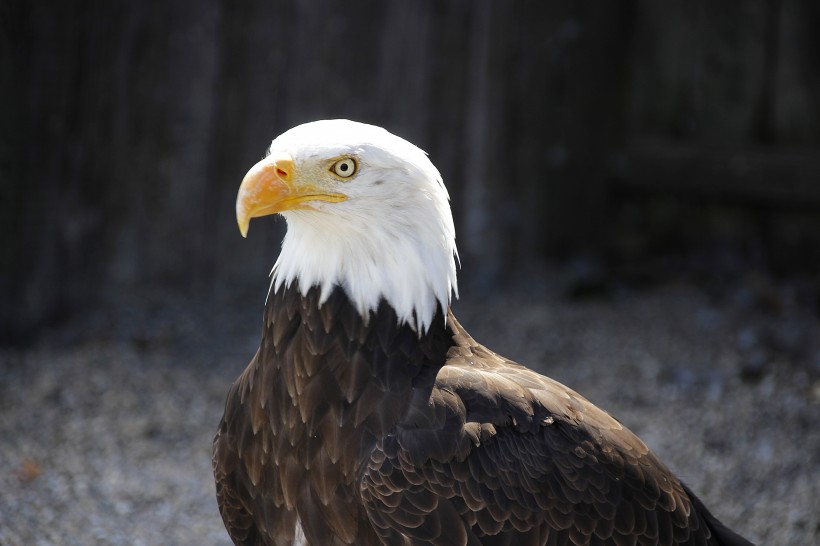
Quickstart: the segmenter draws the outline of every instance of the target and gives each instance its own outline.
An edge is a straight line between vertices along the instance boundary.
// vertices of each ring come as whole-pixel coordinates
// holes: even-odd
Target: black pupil
[[[340,169],[342,172],[346,172],[347,171],[349,167],[347,163],[341,163],[340,165]]]

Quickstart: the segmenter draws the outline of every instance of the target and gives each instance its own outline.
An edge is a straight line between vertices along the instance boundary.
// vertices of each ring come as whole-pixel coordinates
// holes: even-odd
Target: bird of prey
[[[747,545],[751,544],[721,524],[694,494],[631,431],[570,388],[496,354],[473,339],[450,312],[450,301],[457,294],[455,229],[441,175],[421,149],[379,127],[345,120],[322,120],[292,128],[273,140],[267,156],[249,170],[239,189],[235,214],[244,237],[251,218],[281,213],[288,227],[272,276],[259,350],[231,387],[213,447],[213,465],[219,509],[231,539],[238,546],[433,545],[437,546],[566,545]]]

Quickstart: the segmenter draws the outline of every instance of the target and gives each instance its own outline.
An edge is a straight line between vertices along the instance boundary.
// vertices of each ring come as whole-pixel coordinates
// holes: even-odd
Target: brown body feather
[[[269,297],[261,347],[247,368],[232,386],[214,445],[214,470],[220,512],[234,544],[248,546],[293,545],[298,521],[310,545],[592,545],[746,545],[750,544],[721,525],[633,433],[571,389],[501,357],[475,342],[452,316],[438,312],[427,333],[419,337],[409,326],[397,324],[395,313],[385,302],[364,322],[340,288],[320,307],[316,288],[303,297],[296,289],[282,289]]]

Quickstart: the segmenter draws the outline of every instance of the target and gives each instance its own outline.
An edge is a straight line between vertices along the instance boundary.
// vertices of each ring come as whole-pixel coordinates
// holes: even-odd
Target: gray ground
[[[760,545],[810,545],[820,541],[820,322],[799,303],[795,290],[752,278],[715,302],[691,286],[668,286],[645,291],[617,293],[606,301],[571,302],[559,297],[561,279],[546,273],[534,299],[515,292],[480,302],[466,298],[455,307],[461,321],[480,341],[571,386],[630,426],[694,489],[723,521]],[[261,287],[240,296],[199,293],[186,297],[156,293],[136,295],[49,332],[37,346],[26,351],[0,351],[0,545],[229,545],[216,508],[210,466],[210,445],[228,387],[250,358],[257,345],[265,287]]]

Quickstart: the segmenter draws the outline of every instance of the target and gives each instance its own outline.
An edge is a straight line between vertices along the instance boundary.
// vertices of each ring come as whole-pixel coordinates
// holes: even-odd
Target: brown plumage
[[[214,445],[214,468],[220,512],[235,545],[292,545],[298,517],[309,545],[359,544],[510,545],[677,544],[740,545],[749,543],[723,527],[637,437],[610,416],[567,387],[498,356],[473,340],[451,314],[437,314],[428,332],[420,338],[408,325],[398,325],[392,308],[384,302],[365,324],[340,288],[320,307],[316,288],[303,297],[296,289],[282,289],[268,298],[262,344],[246,370],[232,386]]]
[[[418,148],[380,128],[342,120],[316,122],[293,128],[272,142],[270,155],[253,167],[240,185],[237,219],[244,235],[251,217],[282,212],[288,222],[288,232],[274,270],[259,351],[231,388],[214,445],[213,464],[219,510],[236,546],[349,545],[439,546],[750,545],[716,520],[703,505],[629,430],[572,390],[496,354],[474,341],[449,311],[449,300],[456,286],[455,235],[447,194],[438,171]]]

